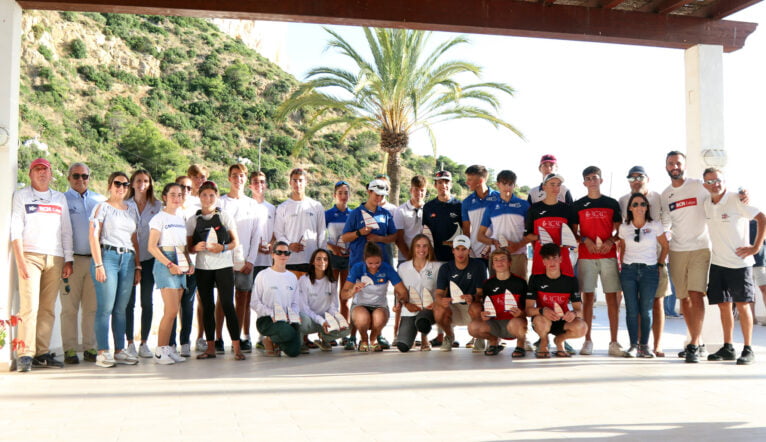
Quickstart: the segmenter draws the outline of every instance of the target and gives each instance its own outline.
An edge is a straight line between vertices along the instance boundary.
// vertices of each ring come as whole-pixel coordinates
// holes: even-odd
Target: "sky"
[[[509,83],[516,91],[514,98],[504,98],[500,115],[524,133],[525,140],[480,121],[455,121],[435,126],[439,155],[445,155],[462,164],[482,164],[495,170],[512,169],[518,176],[518,185],[536,186],[541,179],[537,166],[541,155],[551,153],[559,159],[559,170],[575,198],[585,195],[580,172],[588,165],[598,165],[604,173],[603,192],[617,198],[629,191],[625,177],[629,168],[640,163],[648,170],[651,189],[660,192],[670,183],[664,168],[665,153],[671,150],[685,151],[684,50],[624,45],[468,34],[471,43],[453,52],[451,58],[468,60],[483,67],[481,80]],[[725,171],[730,189],[743,186],[749,190],[755,205],[766,208],[766,192],[760,190],[757,170],[764,164],[764,105],[766,98],[766,4],[760,3],[727,18],[731,20],[762,23],[748,39],[744,48],[723,56],[725,146],[729,160]],[[325,49],[328,35],[319,25],[290,23],[287,30],[286,54],[288,71],[302,81],[311,68],[323,65],[348,67],[343,58]],[[417,133],[411,139],[410,146],[415,153],[426,155],[433,153],[426,133]],[[345,37],[364,46],[360,28],[333,26]],[[452,34],[435,33],[430,39],[438,41]]]

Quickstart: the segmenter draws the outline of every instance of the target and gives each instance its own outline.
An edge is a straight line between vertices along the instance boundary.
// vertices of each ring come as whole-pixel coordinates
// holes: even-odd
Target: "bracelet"
[[[103,267],[103,264],[99,264],[95,265],[95,268],[97,269]]]
[[[135,266],[135,270],[142,270],[142,266]]]
[[[170,268],[175,264],[171,261],[170,261],[165,265],[169,268]]]
[[[362,236],[359,230],[356,230],[355,233],[357,238],[361,237]]]
[[[543,315],[543,312],[544,308],[539,308],[539,315]]]

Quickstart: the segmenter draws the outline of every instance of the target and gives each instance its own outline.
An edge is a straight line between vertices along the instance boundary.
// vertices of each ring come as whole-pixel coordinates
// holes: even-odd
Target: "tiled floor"
[[[600,439],[617,437],[626,440],[766,440],[766,419],[762,408],[766,391],[766,327],[755,327],[755,350],[760,360],[753,366],[735,366],[732,362],[687,364],[675,357],[645,361],[606,357],[607,328],[605,307],[598,307],[595,329],[596,355],[560,359],[538,360],[531,356],[511,361],[509,349],[495,357],[486,357],[461,347],[451,352],[358,354],[337,348],[330,354],[318,352],[296,358],[268,358],[254,352],[246,362],[236,362],[230,355],[210,361],[194,360],[173,366],[159,366],[144,360],[137,366],[100,369],[91,364],[36,371],[26,374],[0,373],[0,440],[180,440],[415,440]],[[668,320],[664,342],[669,357],[681,349],[686,329],[680,318]],[[465,342],[465,328],[458,330],[458,340]],[[620,341],[628,342],[622,325]]]

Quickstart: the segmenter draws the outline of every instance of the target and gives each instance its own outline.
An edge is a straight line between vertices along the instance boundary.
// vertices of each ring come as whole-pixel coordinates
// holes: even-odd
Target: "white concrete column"
[[[17,181],[19,109],[19,94],[22,8],[13,0],[0,0],[0,169],[0,213],[4,214],[0,219],[0,319],[10,318],[12,299],[17,296],[15,270],[12,271],[13,262],[9,239],[10,233],[10,212],[12,196]],[[5,346],[0,352],[0,371],[10,370],[11,354],[10,334]]]

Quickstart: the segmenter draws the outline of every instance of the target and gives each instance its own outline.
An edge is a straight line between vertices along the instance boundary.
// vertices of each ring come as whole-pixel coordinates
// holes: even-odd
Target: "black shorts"
[[[752,271],[752,267],[748,267],[733,269],[711,264],[709,272],[707,295],[710,305],[727,302],[744,303],[754,302],[754,291]]]
[[[286,269],[290,271],[295,271],[304,273],[308,273],[309,269],[309,265],[310,264],[307,263],[303,264],[290,264],[286,265]]]
[[[349,269],[349,256],[337,256],[330,254],[330,260],[333,270],[341,271]]]
[[[566,321],[562,319],[555,321],[552,322],[551,327],[549,333],[555,336],[558,336],[563,334],[566,332],[564,328]]]

